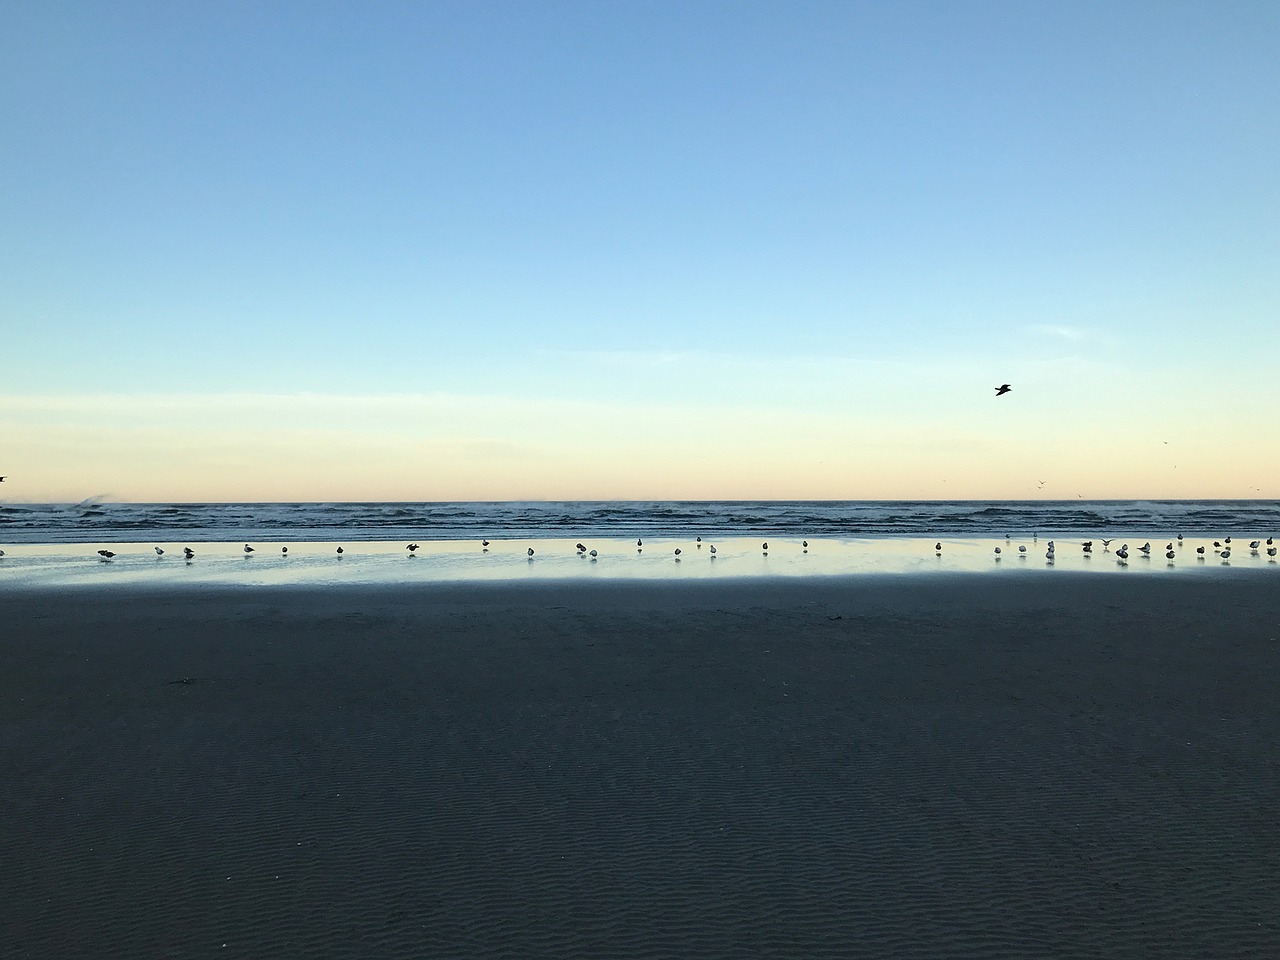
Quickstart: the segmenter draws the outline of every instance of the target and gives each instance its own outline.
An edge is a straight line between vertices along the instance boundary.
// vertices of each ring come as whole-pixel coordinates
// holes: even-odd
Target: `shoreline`
[[[1280,621],[1267,575],[1129,578],[1047,571],[1014,578],[962,574],[676,583],[665,581],[21,590],[0,592],[0,746],[6,941],[13,957],[256,956],[628,957],[841,956],[1135,957],[1266,956],[1279,940],[1274,744],[1280,737]]]

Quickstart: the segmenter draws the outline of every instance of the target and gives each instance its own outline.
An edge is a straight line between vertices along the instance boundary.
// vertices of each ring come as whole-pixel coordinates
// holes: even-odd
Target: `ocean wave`
[[[1269,535],[1280,528],[1280,504],[1275,501],[1093,501],[1071,502],[981,501],[681,501],[527,502],[189,504],[0,504],[0,529],[8,542],[69,542],[162,539],[169,541],[222,539],[371,540],[422,537],[445,539],[586,536],[603,537],[707,535],[904,536],[1023,536],[1038,532],[1087,537],[1104,531],[1149,530],[1151,535],[1248,533]]]

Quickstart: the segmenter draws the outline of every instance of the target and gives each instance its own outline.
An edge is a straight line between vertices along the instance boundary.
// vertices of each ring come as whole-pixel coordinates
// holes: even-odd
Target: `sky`
[[[172,3],[7,0],[0,8],[0,467],[9,501],[466,500],[501,499],[1279,498],[1280,191],[1280,5],[1267,2],[702,2]]]

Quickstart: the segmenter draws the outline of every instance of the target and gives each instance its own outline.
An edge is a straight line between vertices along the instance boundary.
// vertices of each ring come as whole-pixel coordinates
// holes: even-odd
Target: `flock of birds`
[[[1273,536],[1264,540],[1254,539],[1248,543],[1248,549],[1254,557],[1263,549],[1268,557],[1274,561],[1278,555]],[[1213,554],[1225,563],[1232,557],[1232,538],[1227,536],[1220,540],[1211,541]],[[1184,538],[1180,533],[1175,540],[1165,543],[1164,557],[1172,563],[1183,546]],[[578,556],[596,562],[600,552],[578,541],[574,546]],[[1112,553],[1119,564],[1126,564],[1130,556],[1129,543],[1123,543]],[[1139,557],[1149,559],[1154,549],[1149,541],[1135,548]],[[101,562],[111,562],[118,554],[105,548],[97,550],[97,556]],[[1048,540],[1045,558],[1050,563],[1055,561],[1057,550],[1055,540]],[[1013,535],[1006,534],[1006,547],[996,546],[994,550],[995,559],[999,561],[1010,544]],[[1080,543],[1081,552],[1087,557],[1093,554],[1094,540],[1087,540]],[[1194,550],[1197,560],[1205,561],[1209,547],[1200,544]],[[410,559],[416,557],[420,544],[411,541],[405,548]],[[182,553],[189,564],[197,555],[191,547],[183,546]],[[245,543],[242,550],[243,556],[247,558],[258,551],[251,544]],[[1024,543],[1017,547],[1018,558],[1025,559],[1028,555],[1028,548]],[[1113,539],[1100,538],[1104,554],[1109,552]],[[717,559],[717,547],[709,543],[707,554],[711,560]],[[680,562],[684,551],[680,546],[673,550],[674,561]],[[942,557],[944,544],[939,541],[935,543],[935,556]],[[643,538],[636,538],[636,553],[643,553],[644,546]],[[768,557],[770,546],[765,540],[761,545],[761,554]],[[153,550],[158,558],[165,556],[165,549],[156,545]],[[491,544],[487,538],[481,541],[481,550],[487,553]],[[527,547],[527,557],[531,562],[537,553],[533,547]],[[695,538],[696,549],[701,550],[704,544],[701,535]],[[283,558],[289,557],[289,546],[280,547],[280,553]],[[335,553],[339,559],[345,554],[344,546],[337,546]],[[801,541],[802,552],[808,553],[809,543],[807,539]],[[1033,535],[1033,542],[1039,543],[1038,535]],[[0,557],[4,557],[4,551],[0,549]]]
[[[1268,557],[1273,560],[1278,556],[1273,537],[1268,537],[1265,542],[1255,539],[1249,542],[1248,547],[1252,555],[1257,556],[1263,547]],[[1212,541],[1213,554],[1225,562],[1230,560],[1232,553],[1232,538],[1228,535],[1222,540]],[[1175,540],[1165,544],[1164,557],[1172,563],[1177,557],[1177,550],[1183,548],[1184,536],[1180,533]],[[1123,543],[1113,554],[1121,565],[1127,564],[1130,555],[1128,543]],[[1150,559],[1153,548],[1148,540],[1136,549],[1140,558]],[[1054,540],[1048,540],[1045,557],[1048,562],[1053,563],[1057,554]],[[1094,541],[1088,540],[1079,544],[1085,557],[1093,554]],[[1195,548],[1196,559],[1203,561],[1206,557],[1207,548],[1204,544]],[[1110,545],[1114,540],[1100,538],[1104,552],[1110,552]],[[1027,547],[1019,544],[1018,555],[1024,558],[1027,554]],[[993,549],[997,560],[1002,556],[1002,548],[998,546]],[[942,543],[936,543],[937,556],[941,556]],[[1011,540],[1011,535],[1006,535],[1006,541]]]

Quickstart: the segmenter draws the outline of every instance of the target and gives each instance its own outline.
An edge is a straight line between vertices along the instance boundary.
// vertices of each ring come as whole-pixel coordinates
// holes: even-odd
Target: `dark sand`
[[[949,957],[1280,957],[1280,595],[1273,576],[1167,579],[1043,575],[1009,580],[967,576],[678,585],[657,583],[399,588],[32,592],[0,596],[0,953],[6,957]]]

